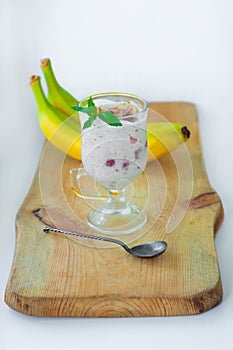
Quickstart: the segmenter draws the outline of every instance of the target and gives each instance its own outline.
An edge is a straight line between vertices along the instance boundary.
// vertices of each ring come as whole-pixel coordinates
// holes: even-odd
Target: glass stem
[[[119,212],[125,209],[128,205],[125,198],[125,189],[121,190],[109,190],[108,188],[107,193],[108,198],[104,208],[104,210],[111,212]]]

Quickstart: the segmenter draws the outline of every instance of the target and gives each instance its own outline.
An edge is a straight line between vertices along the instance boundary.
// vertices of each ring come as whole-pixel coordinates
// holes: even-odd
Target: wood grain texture
[[[223,221],[223,211],[220,198],[210,185],[206,173],[202,155],[196,110],[194,104],[184,103],[169,103],[151,103],[150,107],[161,114],[170,121],[187,125],[191,132],[191,139],[172,154],[158,161],[153,161],[148,164],[144,175],[135,181],[133,201],[147,212],[148,222],[141,231],[128,235],[116,236],[131,245],[158,239],[167,241],[168,249],[164,254],[154,259],[141,259],[130,256],[122,248],[102,242],[88,240],[51,233],[47,234],[43,233],[43,226],[49,225],[65,229],[91,233],[85,222],[85,218],[92,204],[77,197],[71,192],[68,173],[70,168],[80,166],[79,162],[64,155],[48,143],[45,143],[40,162],[30,189],[17,215],[16,222],[16,248],[12,267],[5,293],[5,302],[12,308],[27,315],[47,316],[98,317],[168,316],[198,314],[216,306],[222,300],[222,286],[214,242],[214,236]],[[161,120],[160,114],[150,111],[149,120]]]

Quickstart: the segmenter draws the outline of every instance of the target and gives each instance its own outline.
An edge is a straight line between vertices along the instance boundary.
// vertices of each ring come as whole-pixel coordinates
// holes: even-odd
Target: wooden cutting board
[[[129,255],[120,247],[101,242],[88,240],[51,233],[47,234],[43,233],[43,227],[49,225],[65,229],[91,233],[85,222],[85,217],[93,204],[75,196],[70,189],[69,176],[69,168],[80,166],[79,162],[63,154],[49,143],[45,143],[38,168],[29,192],[17,214],[16,223],[16,247],[14,259],[5,294],[5,302],[12,308],[27,315],[47,316],[100,317],[158,316],[198,314],[212,308],[222,300],[222,287],[214,241],[214,236],[223,221],[223,211],[220,199],[209,183],[203,162],[196,109],[192,103],[150,103],[149,121],[161,121],[164,117],[171,121],[186,125],[191,130],[191,139],[167,157],[148,163],[145,173],[137,179],[133,185],[133,201],[147,212],[148,221],[145,227],[136,233],[116,236],[132,246],[146,241],[165,240],[168,244],[167,252],[155,259],[140,259]]]

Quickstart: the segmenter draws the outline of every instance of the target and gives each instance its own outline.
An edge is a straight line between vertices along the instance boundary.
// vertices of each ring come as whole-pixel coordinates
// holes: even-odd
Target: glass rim
[[[130,97],[142,102],[143,102],[143,109],[137,113],[137,114],[145,112],[148,109],[149,105],[147,101],[148,100],[146,100],[140,96],[136,95],[132,93],[122,92],[102,92],[100,93],[92,94],[84,98],[79,101],[78,106],[85,106],[89,98],[92,97],[94,101],[96,99],[94,98],[99,98],[109,96],[119,96]]]

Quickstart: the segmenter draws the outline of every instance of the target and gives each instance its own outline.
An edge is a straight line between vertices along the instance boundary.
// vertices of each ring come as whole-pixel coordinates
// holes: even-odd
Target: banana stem
[[[46,58],[48,59],[42,59],[41,62],[41,68],[43,72],[46,82],[48,86],[48,89],[58,89],[59,87],[59,85],[56,79],[55,75],[53,71],[52,66],[50,59]]]
[[[40,77],[35,75],[32,75],[30,81],[30,85],[31,87],[36,100],[37,105],[39,110],[49,106],[49,103],[44,93],[43,89],[41,85]]]

